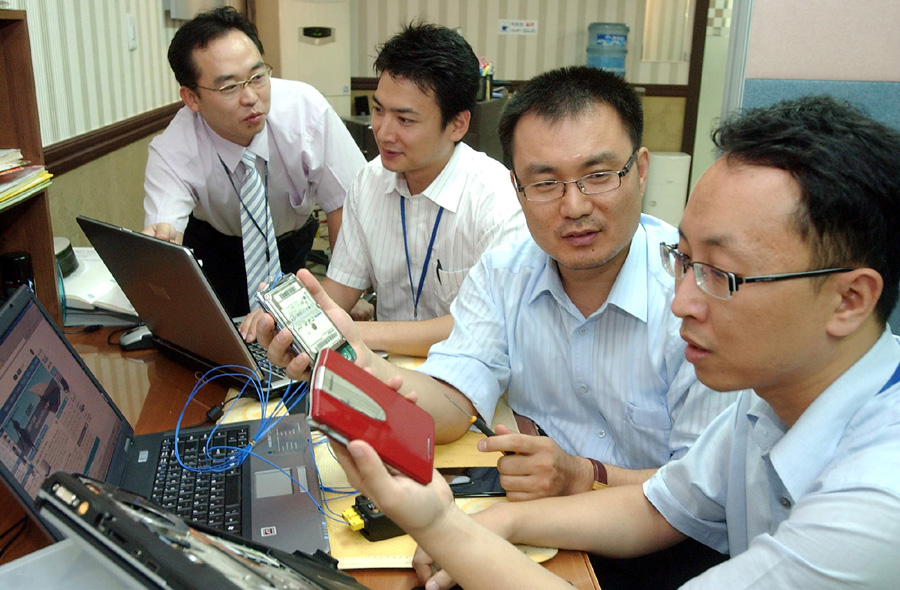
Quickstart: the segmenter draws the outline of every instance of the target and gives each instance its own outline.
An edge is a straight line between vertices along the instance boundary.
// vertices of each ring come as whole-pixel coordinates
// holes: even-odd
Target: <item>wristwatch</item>
[[[603,489],[608,487],[607,473],[605,465],[601,462],[594,459],[588,458],[593,467],[594,479],[591,486],[591,490]]]

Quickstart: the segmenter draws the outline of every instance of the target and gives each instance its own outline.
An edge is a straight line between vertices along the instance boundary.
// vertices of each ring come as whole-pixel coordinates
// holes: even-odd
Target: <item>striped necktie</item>
[[[267,202],[267,191],[255,165],[256,155],[246,149],[242,156],[245,172],[240,191],[241,209],[241,223],[249,304],[251,311],[259,307],[256,297],[260,282],[270,283],[280,269],[280,264],[275,233]]]

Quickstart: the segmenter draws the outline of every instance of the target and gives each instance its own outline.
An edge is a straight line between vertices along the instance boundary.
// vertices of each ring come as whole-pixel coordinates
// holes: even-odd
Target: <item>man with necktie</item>
[[[264,62],[263,49],[254,24],[229,6],[200,14],[180,28],[170,44],[168,55],[184,104],[166,130],[151,142],[145,180],[145,233],[192,247],[229,314],[244,315],[256,306],[254,294],[260,282],[269,282],[279,270],[294,272],[305,265],[319,223],[311,214],[316,203],[325,211],[332,247],[338,235],[346,192],[365,160],[342,121],[319,92],[305,83],[272,78],[272,69]]]

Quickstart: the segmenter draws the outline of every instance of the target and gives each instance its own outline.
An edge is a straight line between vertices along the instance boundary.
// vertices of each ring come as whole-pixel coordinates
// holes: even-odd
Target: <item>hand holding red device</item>
[[[369,443],[385,463],[418,482],[426,485],[432,480],[434,452],[434,420],[429,414],[375,377],[331,349],[325,349],[319,353],[313,370],[310,407],[308,421],[312,427],[320,429],[343,444],[359,438]]]

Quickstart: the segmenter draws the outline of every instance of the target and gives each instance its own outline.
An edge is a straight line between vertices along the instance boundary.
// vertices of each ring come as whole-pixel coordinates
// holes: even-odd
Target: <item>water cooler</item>
[[[590,24],[588,28],[587,49],[587,58],[586,65],[607,70],[625,78],[625,60],[627,53],[627,38],[629,30],[629,25],[622,23],[606,23],[596,22]]]
[[[680,152],[656,152],[650,151],[650,157],[647,184],[642,203],[642,211],[678,227],[686,202],[690,173],[691,155]]]

